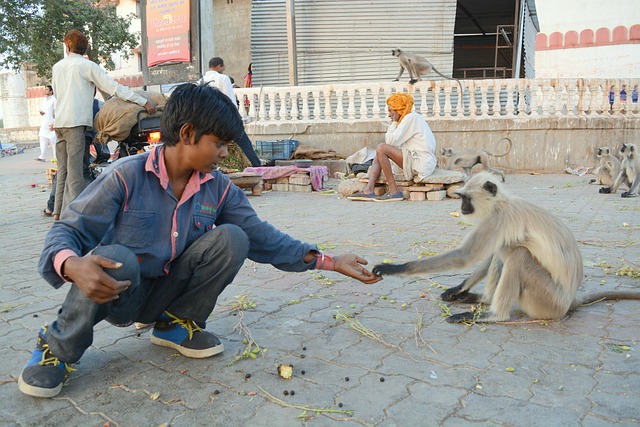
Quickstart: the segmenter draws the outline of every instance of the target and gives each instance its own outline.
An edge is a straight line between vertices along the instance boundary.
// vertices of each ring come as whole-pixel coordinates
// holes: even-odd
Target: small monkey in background
[[[608,147],[598,147],[597,156],[600,160],[599,165],[594,173],[598,177],[590,180],[590,184],[610,186],[615,178],[619,175],[621,164],[617,157],[611,154],[611,149]]]
[[[394,81],[398,81],[406,68],[410,75],[410,85],[422,80],[420,76],[428,74],[432,70],[440,76],[448,80],[454,80],[458,83],[460,90],[460,95],[464,92],[460,80],[445,76],[441,73],[425,58],[419,55],[406,52],[399,48],[397,49],[392,49],[392,55],[398,57],[401,67],[398,76]]]
[[[629,191],[621,193],[621,197],[625,198],[638,197],[638,193],[640,185],[640,158],[636,144],[623,144],[620,153],[623,157],[619,173],[611,186],[604,187],[600,188],[599,193],[607,194],[616,192],[620,184],[625,184],[629,189]]]
[[[459,247],[451,251],[424,259],[403,264],[378,264],[373,269],[373,273],[379,277],[389,275],[411,275],[465,268],[481,261],[480,267],[458,286],[450,288],[440,296],[445,301],[490,304],[488,311],[480,313],[465,312],[449,316],[446,320],[451,323],[470,321],[489,322],[505,321],[509,319],[512,307],[517,301],[522,310],[533,320],[559,319],[579,305],[603,299],[640,299],[640,292],[607,292],[589,295],[580,299],[576,298],[576,293],[584,278],[582,257],[575,239],[568,227],[554,215],[527,200],[510,195],[496,177],[485,171],[473,176],[457,194],[462,198],[461,211],[466,218],[476,219],[478,223],[465,238]],[[470,293],[470,289],[487,276],[487,281],[482,295]]]
[[[505,182],[505,176],[503,171],[491,168],[489,165],[489,157],[504,157],[510,152],[512,144],[511,140],[505,136],[497,142],[506,141],[507,147],[504,154],[497,155],[484,150],[467,150],[456,152],[451,148],[443,148],[442,154],[446,159],[446,169],[450,170],[455,166],[460,167],[464,170],[465,176],[465,181],[469,180],[472,175],[472,169],[475,165],[480,164],[484,167],[487,172],[493,173],[501,177],[503,182]]]

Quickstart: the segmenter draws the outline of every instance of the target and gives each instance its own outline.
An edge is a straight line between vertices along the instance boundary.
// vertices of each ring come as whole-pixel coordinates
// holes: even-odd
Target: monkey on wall
[[[455,166],[462,168],[465,174],[465,181],[469,180],[472,175],[472,169],[475,165],[480,164],[484,167],[487,172],[493,173],[501,177],[503,182],[505,182],[505,176],[503,171],[491,168],[489,165],[489,157],[504,157],[510,152],[512,144],[511,140],[505,136],[497,142],[506,141],[507,146],[504,154],[497,155],[484,150],[467,150],[456,152],[451,148],[443,148],[442,154],[446,159],[446,169],[450,170]]]
[[[619,172],[612,185],[610,186],[600,188],[599,193],[607,194],[612,193],[616,193],[618,188],[621,184],[625,184],[629,189],[629,191],[621,193],[621,197],[625,198],[638,197],[638,193],[640,185],[640,159],[638,151],[638,147],[634,144],[623,144],[620,153],[623,157]]]
[[[392,49],[392,55],[398,58],[401,67],[398,76],[394,81],[398,81],[406,68],[410,75],[410,84],[414,84],[421,80],[422,75],[426,75],[432,70],[440,76],[448,80],[453,80],[457,82],[460,89],[460,95],[464,93],[462,86],[459,80],[445,76],[441,73],[425,58],[419,55],[406,52],[399,48],[397,49]]]
[[[590,184],[610,186],[615,178],[619,175],[621,164],[619,160],[611,153],[611,149],[608,147],[598,147],[597,156],[600,160],[597,168],[594,172],[598,177],[590,180]]]
[[[579,305],[603,299],[640,299],[640,292],[608,292],[590,295],[578,301],[576,293],[584,278],[582,257],[575,238],[565,224],[546,210],[526,200],[510,195],[494,175],[482,171],[470,179],[457,193],[462,199],[461,211],[465,217],[477,220],[477,224],[465,238],[459,247],[451,251],[424,259],[403,264],[378,264],[372,270],[377,276],[396,275],[411,275],[465,268],[481,261],[480,267],[459,285],[442,293],[441,298],[446,301],[489,304],[489,309],[479,315],[469,312],[455,314],[445,319],[451,323],[468,321],[493,322],[509,320],[512,306],[517,302],[522,310],[533,319],[559,319]],[[482,295],[468,292],[486,276],[487,280]]]

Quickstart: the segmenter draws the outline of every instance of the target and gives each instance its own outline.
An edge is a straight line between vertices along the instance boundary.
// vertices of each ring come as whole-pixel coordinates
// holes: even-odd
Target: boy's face
[[[192,143],[188,145],[186,160],[188,161],[191,168],[203,173],[210,173],[217,168],[218,164],[222,162],[228,155],[228,142],[221,139],[214,135],[203,135],[197,143],[195,143],[195,138],[192,138]]]

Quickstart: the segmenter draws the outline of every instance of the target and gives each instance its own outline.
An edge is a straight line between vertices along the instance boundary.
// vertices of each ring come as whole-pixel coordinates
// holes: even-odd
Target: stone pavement
[[[452,272],[419,278],[390,278],[369,287],[331,272],[284,273],[271,266],[247,262],[232,285],[223,294],[206,328],[221,337],[226,352],[210,359],[191,360],[149,342],[149,331],[115,327],[103,322],[96,327],[95,341],[57,398],[35,399],[18,392],[16,380],[33,347],[39,326],[53,319],[67,289],[54,290],[39,277],[36,268],[45,235],[53,220],[42,215],[48,193],[43,164],[35,161],[35,148],[24,154],[0,159],[0,340],[0,426],[185,426],[204,425],[299,426],[409,426],[637,426],[640,422],[640,313],[638,301],[602,302],[583,308],[560,322],[535,322],[517,315],[507,324],[450,325],[442,319],[444,310],[463,311],[466,305],[443,305],[438,297],[443,288],[459,284],[465,272]],[[293,236],[320,244],[331,253],[357,252],[374,264],[387,259],[402,262],[445,251],[457,245],[471,226],[449,213],[459,210],[459,200],[386,204],[347,201],[336,194],[267,192],[250,200],[260,216]],[[621,267],[640,269],[640,199],[623,199],[618,195],[599,195],[596,186],[586,185],[590,176],[561,175],[507,175],[510,192],[533,200],[561,217],[576,235],[584,256],[586,280],[579,292],[639,289],[640,279],[615,275]],[[255,342],[266,353],[232,362],[248,347],[244,342]],[[276,373],[278,364],[293,364],[293,378],[285,381]]]

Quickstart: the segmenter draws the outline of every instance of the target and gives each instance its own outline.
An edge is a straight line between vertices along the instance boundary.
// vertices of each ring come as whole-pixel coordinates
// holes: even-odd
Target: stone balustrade
[[[518,116],[545,117],[622,114],[639,114],[638,100],[632,101],[632,91],[640,82],[640,77],[637,81],[620,79],[609,80],[599,79],[509,79],[461,80],[464,95],[460,96],[460,86],[453,80],[422,81],[414,85],[397,82],[390,83],[368,82],[311,86],[248,88],[236,89],[236,94],[240,100],[249,100],[247,113],[257,121],[284,122],[304,122],[366,120],[387,120],[386,98],[397,91],[412,93],[415,100],[414,110],[427,118],[452,120],[466,118],[510,118]],[[613,107],[609,101],[609,93],[612,85],[615,89]],[[620,99],[620,90],[626,84],[626,102]]]

